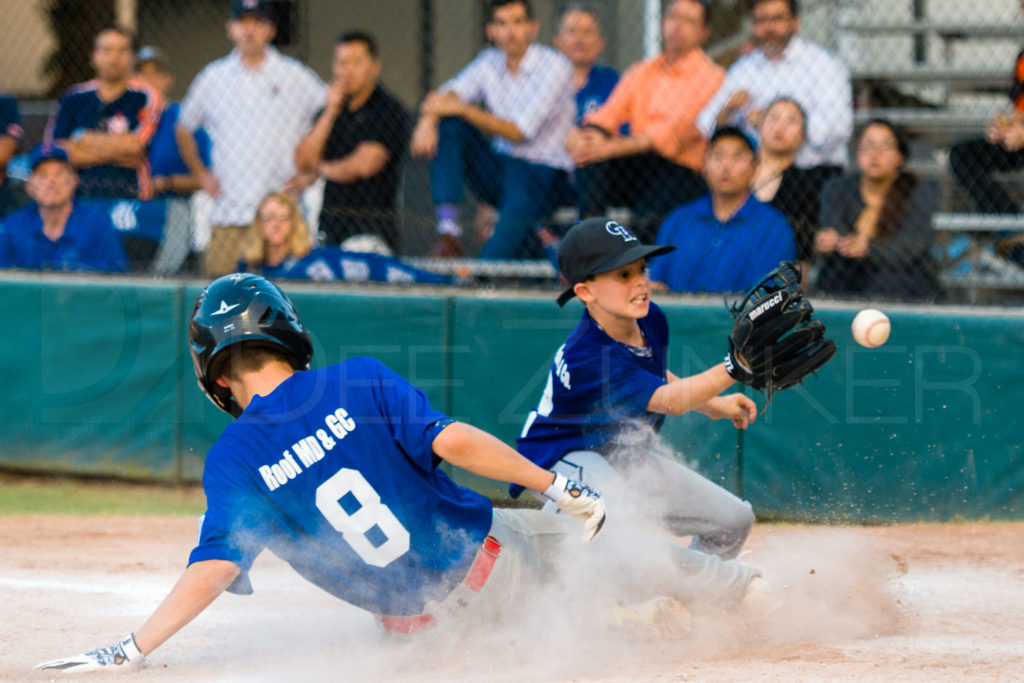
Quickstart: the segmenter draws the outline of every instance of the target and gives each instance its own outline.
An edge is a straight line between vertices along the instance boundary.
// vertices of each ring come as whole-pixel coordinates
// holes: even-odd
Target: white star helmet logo
[[[240,305],[237,303],[229,306],[226,302],[222,300],[220,307],[217,311],[213,312],[212,315],[220,315],[225,314],[229,312]]]

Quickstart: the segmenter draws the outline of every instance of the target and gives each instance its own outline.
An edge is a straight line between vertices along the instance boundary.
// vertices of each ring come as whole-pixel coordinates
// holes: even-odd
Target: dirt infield
[[[857,681],[1020,680],[1024,669],[1024,637],[1018,623],[1024,606],[1024,522],[843,528],[759,525],[754,531],[746,559],[772,575],[776,592],[774,607],[757,611],[695,611],[692,634],[685,637],[594,629],[576,622],[568,633],[550,625],[573,622],[555,604],[527,615],[532,628],[497,628],[465,634],[458,640],[395,641],[379,635],[370,617],[311,587],[273,557],[261,557],[253,571],[254,596],[224,596],[137,669],[120,674],[130,680],[178,681],[215,680],[493,681],[628,681],[853,680]],[[0,517],[0,589],[3,617],[0,621],[0,681],[53,680],[54,675],[31,671],[33,663],[109,644],[144,620],[179,575],[196,535],[194,519],[141,517]]]

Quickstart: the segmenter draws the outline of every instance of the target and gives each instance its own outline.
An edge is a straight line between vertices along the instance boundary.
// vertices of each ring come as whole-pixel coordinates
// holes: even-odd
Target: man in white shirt
[[[498,208],[499,216],[494,232],[483,248],[481,257],[495,259],[524,258],[540,252],[534,230],[538,221],[572,195],[567,173],[574,165],[563,144],[575,118],[573,67],[567,59],[556,50],[533,43],[539,30],[529,0],[490,0],[490,17],[486,34],[497,47],[484,50],[461,72],[425,98],[411,142],[412,155],[431,159],[432,193],[438,219],[438,240],[431,252],[434,256],[461,256],[459,206],[464,200],[463,186],[467,183],[479,199]]]
[[[806,112],[806,142],[797,155],[796,164],[804,168],[821,167],[826,175],[842,169],[848,163],[848,144],[853,128],[852,92],[849,70],[838,58],[821,47],[798,36],[800,25],[798,0],[749,0],[755,50],[737,60],[728,71],[723,85],[698,116],[698,126],[708,138],[719,126],[736,125],[755,137],[761,116],[769,104],[779,96],[795,100]]]
[[[294,164],[294,151],[326,101],[326,85],[312,70],[291,57],[283,56],[269,44],[277,30],[265,0],[234,0],[226,31],[236,48],[227,56],[208,64],[193,81],[183,102],[175,136],[182,157],[192,174],[199,178],[203,189],[215,199],[211,213],[211,236],[202,264],[205,275],[216,276],[232,272],[238,261],[242,239],[262,196],[283,189],[297,195],[316,178],[313,174],[299,174]],[[192,133],[199,127],[205,128],[212,140],[212,169],[201,161]]]

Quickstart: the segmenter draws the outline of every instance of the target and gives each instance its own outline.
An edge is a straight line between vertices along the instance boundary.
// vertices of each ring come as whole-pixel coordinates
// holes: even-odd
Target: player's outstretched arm
[[[136,662],[150,653],[200,613],[235,580],[240,570],[235,564],[221,560],[207,560],[190,565],[162,603],[135,634],[130,634],[111,646],[90,651],[80,655],[41,663],[33,668],[62,671],[66,673],[74,673],[115,668],[131,662]]]
[[[745,429],[755,421],[757,413],[756,403],[748,397],[739,393],[735,393],[722,396],[716,396],[694,409],[712,419],[730,419],[737,429]]]
[[[478,475],[519,485],[542,493],[557,504],[564,512],[584,523],[584,537],[588,540],[594,537],[602,528],[606,515],[604,504],[598,492],[539,467],[489,433],[467,424],[456,422],[444,428],[434,440],[432,446],[435,454],[447,462]]]
[[[649,411],[669,415],[681,415],[699,408],[733,384],[734,380],[730,377],[723,364],[719,364],[702,373],[680,379],[669,373],[669,381],[654,392],[647,407]]]

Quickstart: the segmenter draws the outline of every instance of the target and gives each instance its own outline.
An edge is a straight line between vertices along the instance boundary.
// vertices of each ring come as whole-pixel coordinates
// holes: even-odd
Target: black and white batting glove
[[[135,643],[134,634],[130,634],[110,647],[93,650],[77,656],[49,661],[36,665],[33,669],[42,670],[58,670],[64,673],[80,673],[101,670],[114,670],[123,665],[141,660],[143,655]]]
[[[606,518],[606,510],[600,492],[569,479],[562,474],[556,473],[554,481],[543,494],[554,503],[565,513],[583,522],[584,526],[584,541],[590,541],[601,531]]]

